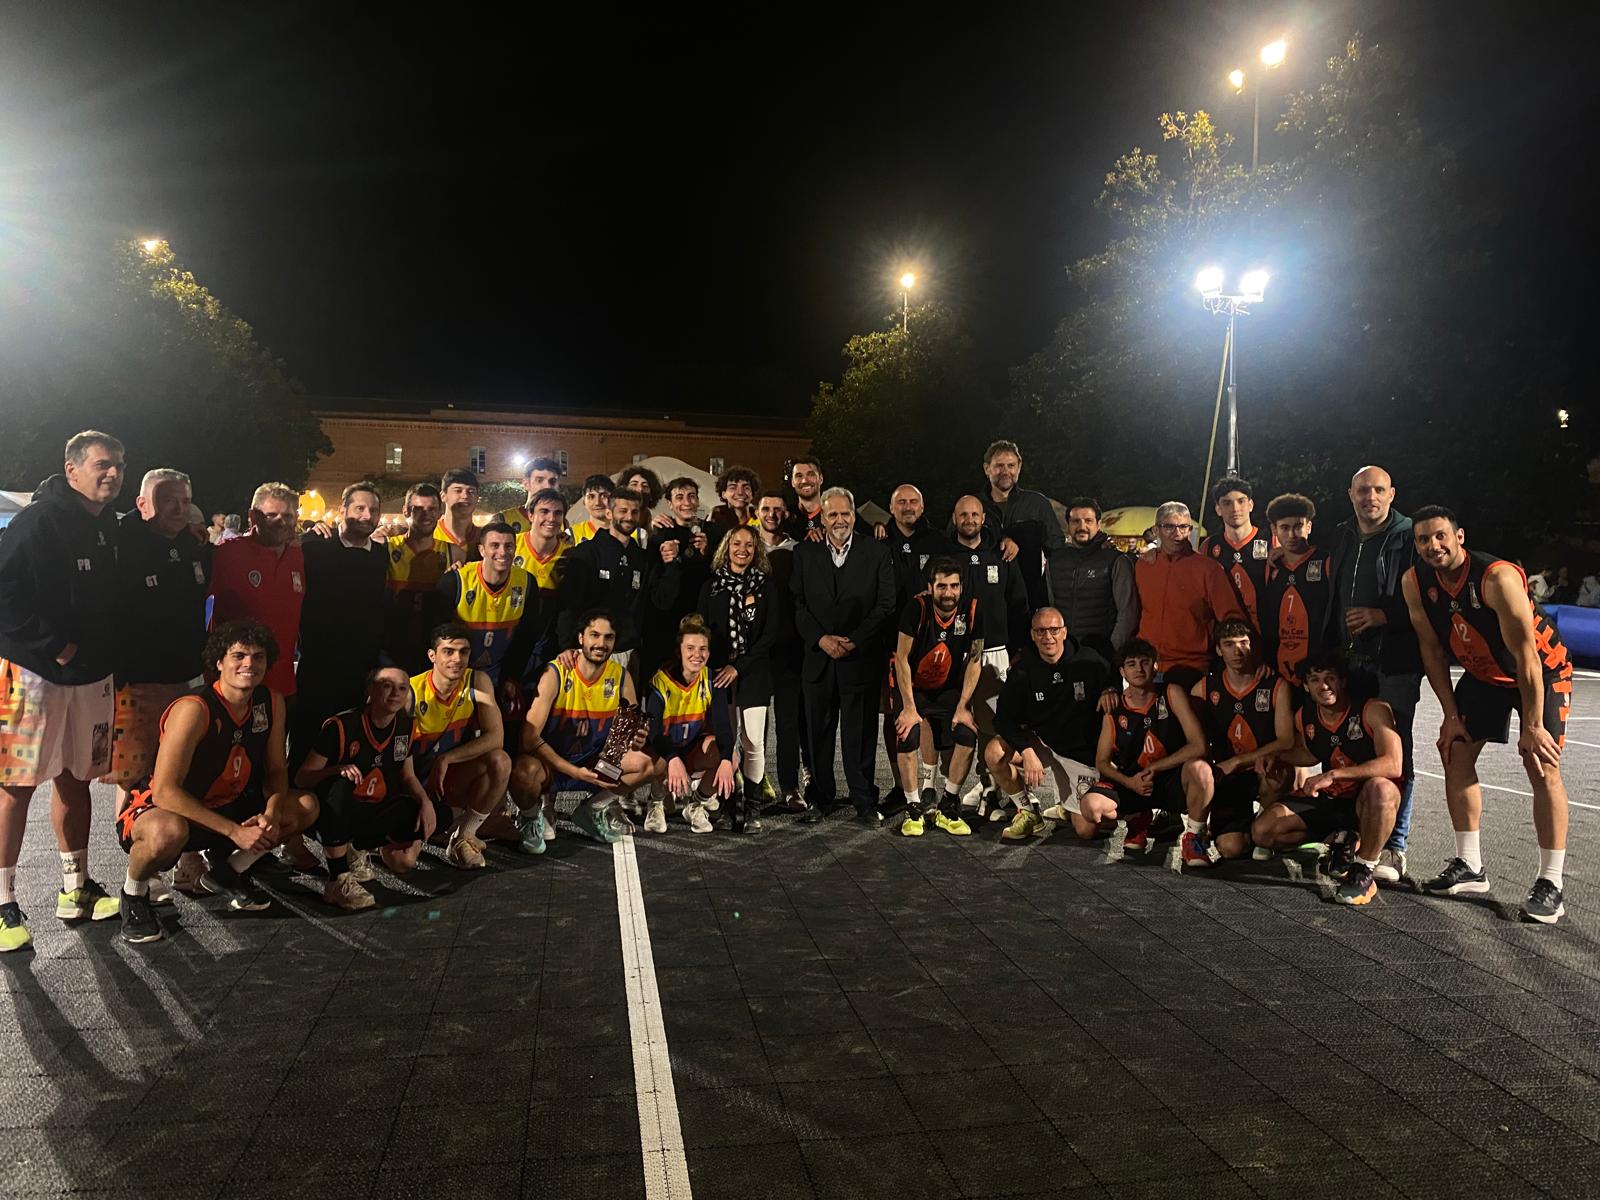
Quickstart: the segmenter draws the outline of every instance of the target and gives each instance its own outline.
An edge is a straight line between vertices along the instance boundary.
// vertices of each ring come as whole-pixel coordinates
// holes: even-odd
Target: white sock
[[[87,865],[87,848],[79,850],[60,852],[60,858],[64,892],[71,892],[84,886],[88,880]]]
[[[1182,819],[1184,831],[1190,834],[1199,835],[1203,832],[1204,826],[1203,822],[1185,815]]]
[[[932,786],[936,772],[936,765],[924,763],[919,760],[918,765],[918,791]]]
[[[1356,854],[1354,861],[1371,869],[1375,869],[1379,861],[1375,858],[1370,860],[1362,858]]]
[[[262,852],[248,852],[237,848],[227,857],[227,865],[236,872],[241,874],[249,870],[258,860],[264,856]]]
[[[473,837],[490,814],[480,813],[467,807],[458,816],[451,835],[452,841],[465,837]]]
[[[1479,830],[1463,831],[1457,830],[1455,836],[1457,857],[1461,859],[1474,871],[1482,871],[1482,865]]]
[[[1540,864],[1538,876],[1548,880],[1558,888],[1563,887],[1563,878],[1565,849],[1550,850],[1541,848],[1539,852]]]
[[[136,880],[129,871],[126,876],[123,888],[124,893],[131,896],[143,896],[148,894],[149,886],[149,880]]]
[[[10,867],[0,867],[0,905],[16,903],[15,885],[17,869],[14,865]]]
[[[960,792],[960,784],[952,780],[947,777],[945,781],[945,793],[949,796],[959,798]]]

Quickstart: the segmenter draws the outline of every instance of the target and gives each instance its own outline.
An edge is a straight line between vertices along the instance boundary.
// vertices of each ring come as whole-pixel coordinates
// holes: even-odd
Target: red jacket
[[[1175,557],[1157,550],[1152,561],[1136,561],[1135,578],[1141,609],[1139,636],[1156,646],[1161,668],[1180,666],[1208,669],[1212,655],[1209,637],[1216,623],[1227,618],[1245,619],[1245,613],[1221,565],[1187,546]]]
[[[291,542],[281,555],[262,545],[252,532],[215,546],[213,555],[211,628],[232,620],[252,620],[268,626],[278,643],[278,657],[265,678],[266,686],[287,697],[295,693],[294,659],[305,587],[304,560],[299,545]]]

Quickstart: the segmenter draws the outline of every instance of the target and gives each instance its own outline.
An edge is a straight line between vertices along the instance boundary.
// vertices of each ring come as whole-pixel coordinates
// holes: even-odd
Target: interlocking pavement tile
[[[496,1015],[514,1016],[533,1013],[540,1005],[542,977],[520,976],[496,978],[462,976],[444,979],[433,998],[431,1011],[436,1013],[467,1012],[484,1014],[486,1021]],[[618,970],[602,1002],[613,1000],[625,988]]]
[[[522,1105],[526,1099],[534,1061],[528,1056],[505,1056],[489,1054],[426,1055],[417,1058],[404,1095],[404,1104],[411,1106],[438,1107],[453,1104],[478,1103],[500,1103]]]
[[[775,1081],[762,1040],[753,1033],[703,1041],[669,1043],[670,1059],[676,1087],[680,1090],[688,1088],[717,1088],[767,1084]]]
[[[851,1006],[863,1025],[870,1029],[923,1028],[931,1027],[964,1028],[969,1024],[940,988],[929,986],[890,991],[886,990],[857,991],[848,993]]]
[[[754,1034],[756,1030],[750,1005],[742,998],[725,998],[698,1004],[676,1004],[663,1006],[662,1017],[669,1045],[676,1045],[682,1042],[715,1040]]]
[[[640,1147],[640,1122],[637,1100],[632,1095],[566,1097],[552,1101],[536,1101],[528,1110],[525,1146],[519,1146],[529,1158],[547,1158],[608,1152],[638,1152]]]
[[[440,1163],[463,1164],[515,1161],[523,1157],[528,1116],[525,1105],[500,1102],[469,1104],[442,1103],[436,1106],[414,1106],[400,1109],[383,1156],[385,1165],[404,1162],[415,1164]]]
[[[780,1082],[830,1081],[877,1077],[889,1074],[889,1070],[872,1037],[865,1031],[848,1031],[815,1035],[762,1037],[761,1043],[774,1080]]]
[[[775,995],[755,995],[748,1000],[748,1009],[757,1031],[764,1036],[800,1035],[839,1032],[853,1032],[864,1028],[848,997],[840,993],[802,993]]]
[[[1094,1183],[1093,1177],[1056,1130],[1046,1122],[1019,1123],[1005,1127],[973,1128],[942,1131],[933,1142],[945,1166],[966,1195],[1030,1195],[1050,1193]]]
[[[370,1016],[322,1016],[315,1022],[300,1051],[328,1059],[363,1058],[382,1058],[414,1055],[421,1048],[423,1034],[429,1020],[425,1013],[387,1015],[381,1022]]]
[[[1062,1010],[1047,993],[1030,979],[1006,983],[947,986],[944,993],[970,1023],[1003,1021],[1024,1013],[1037,1020],[1046,1020],[1063,1015]]]
[[[659,995],[664,1006],[679,1003],[697,1004],[744,996],[744,988],[739,975],[731,964],[702,967],[676,967],[657,970],[656,978]],[[621,977],[619,971],[616,976],[619,982]]]
[[[1000,1059],[985,1041],[971,1028],[930,1027],[917,1029],[873,1029],[870,1036],[891,1071],[898,1075],[920,1074],[989,1068],[1001,1065]]]
[[[538,996],[543,1007],[551,1009],[558,1008],[584,1007],[626,1000],[625,986],[620,970],[612,974],[575,970],[557,969],[544,971],[538,980]]]
[[[1192,1173],[1176,1167],[1170,1177],[1126,1179],[1105,1183],[1105,1194],[1113,1200],[1187,1200],[1200,1195],[1210,1200],[1254,1200],[1255,1195],[1243,1179],[1233,1172],[1211,1170],[1208,1163],[1206,1169],[1196,1168]]]
[[[741,959],[736,964],[738,978],[746,995],[767,995],[797,993],[838,993],[841,989],[826,960],[819,956],[811,959],[795,959],[791,958],[755,960]]]
[[[478,1054],[511,1055],[532,1053],[536,1043],[536,1026],[532,1018],[521,1016],[511,1019],[487,1019],[480,1013],[440,1011],[430,1014],[419,1047],[419,1053],[429,1055]],[[553,1013],[540,1013],[540,1028],[544,1019]]]
[[[540,1012],[537,1024],[537,1047],[576,1047],[611,1044],[627,1041],[630,1035],[630,1022],[628,1005],[619,1003],[576,1009],[553,1009]]]
[[[791,1120],[777,1084],[711,1089],[678,1090],[677,1097],[681,1129],[686,1147],[753,1146],[795,1136]]]
[[[545,1050],[538,1053],[535,1060],[532,1099],[537,1102],[575,1095],[634,1095],[635,1075],[631,1045],[608,1046]],[[679,1090],[684,1086],[684,1079],[674,1063],[674,1077]]]
[[[1229,1104],[1225,1107],[1186,1107],[1179,1113],[1183,1124],[1232,1167],[1278,1166],[1319,1161],[1324,1156],[1338,1151],[1340,1147],[1306,1118],[1285,1103],[1254,1106]]]
[[[1226,1163],[1183,1126],[1174,1114],[1164,1111],[1120,1113],[1113,1122],[1095,1123],[1061,1130],[1067,1142],[1098,1180],[1114,1191],[1114,1185],[1136,1180],[1195,1181],[1196,1191],[1183,1194],[1209,1194],[1195,1178],[1226,1172]]]
[[[1194,1070],[1194,1059],[1173,1055],[1158,1058],[1138,1057],[1122,1057],[1118,1060],[1150,1090],[1174,1108],[1212,1103],[1217,1096],[1227,1096],[1233,1103],[1272,1103],[1272,1093],[1245,1070],[1218,1056],[1210,1057],[1203,1071]],[[1136,1047],[1145,1052],[1158,1048],[1154,1043]]]
[[[268,1112],[278,1115],[292,1115],[309,1111],[321,1112],[331,1120],[339,1119],[346,1113],[393,1107],[398,1104],[412,1073],[413,1059],[407,1058],[327,1062],[315,1056],[305,1056],[295,1060],[281,1086],[272,1094]]]
[[[1040,1120],[1045,1116],[1010,1071],[1003,1067],[983,1070],[957,1071],[940,1074],[898,1075],[896,1081],[920,1124],[928,1130],[971,1128]]]
[[[369,1200],[439,1200],[442,1196],[454,1200],[495,1200],[510,1195],[520,1195],[523,1166],[522,1161],[496,1162],[481,1157],[472,1163],[452,1165],[414,1164],[403,1166],[386,1166],[378,1172]]]
[[[370,1166],[375,1170],[384,1158],[398,1109],[387,1106],[340,1114],[336,1123],[314,1108],[305,1108],[294,1114],[274,1114],[256,1123],[234,1166],[233,1175],[250,1175],[263,1178],[325,1178],[357,1165]],[[191,1144],[181,1153],[186,1157],[194,1149]]]
[[[844,1084],[837,1082],[788,1082],[779,1085],[782,1102],[794,1136],[802,1140],[843,1138],[916,1131],[921,1127],[893,1078],[884,1077],[851,1080]]]
[[[1105,1061],[1109,1053],[1095,1038],[1070,1018],[1060,1016],[1037,1019],[1026,1013],[1012,1015],[1010,1020],[1002,1023],[979,1023],[974,1028],[998,1059],[1008,1065]]]
[[[736,1198],[760,1196],[765,1200],[808,1200],[815,1195],[800,1146],[793,1142],[771,1142],[761,1146],[758,1152],[736,1147],[705,1148],[690,1153],[687,1157],[691,1187],[695,1195],[711,1200],[720,1197]]]
[[[1525,1197],[1533,1193],[1528,1182],[1481,1152],[1464,1147],[1446,1155],[1431,1147],[1416,1147],[1411,1152],[1397,1151],[1377,1157],[1357,1151],[1370,1162],[1378,1174],[1403,1194],[1415,1200],[1457,1200],[1468,1193],[1475,1198]]]
[[[819,1200],[883,1200],[886,1196],[901,1200],[949,1200],[962,1194],[959,1186],[949,1173],[928,1138],[921,1134],[903,1134],[895,1136],[801,1142],[801,1151]]]
[[[1476,1014],[1513,1033],[1541,1037],[1570,1033],[1600,1033],[1600,1021],[1570,1010],[1565,1004],[1574,996],[1565,993],[1553,1001],[1533,996],[1512,994],[1505,995],[1452,997],[1452,1001],[1459,1007]]]
[[[528,1200],[632,1200],[645,1196],[643,1168],[639,1152],[625,1154],[592,1154],[581,1157],[547,1158],[529,1158],[523,1163],[521,1195]]]
[[[1364,1200],[1401,1200],[1402,1194],[1380,1176],[1370,1165],[1346,1151],[1322,1155],[1313,1163],[1240,1167],[1238,1174],[1254,1195],[1271,1200],[1292,1197],[1296,1200],[1346,1200],[1351,1196],[1360,1196]]]
[[[1038,1108],[1064,1129],[1086,1122],[1092,1124],[1096,1115],[1162,1109],[1161,1099],[1120,1064],[1104,1061],[1089,1063],[1054,1063],[1042,1065],[1011,1066],[1010,1072]]]

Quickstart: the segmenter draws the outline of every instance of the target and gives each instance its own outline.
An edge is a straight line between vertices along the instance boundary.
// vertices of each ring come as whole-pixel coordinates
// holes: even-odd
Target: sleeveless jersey
[[[680,684],[666,668],[662,668],[651,678],[650,685],[661,707],[661,735],[678,747],[688,745],[705,732],[709,721],[712,698],[709,671],[703,667],[698,677],[691,685]]]
[[[515,628],[521,618],[534,585],[531,576],[523,568],[513,565],[506,580],[496,589],[483,581],[481,562],[469,562],[459,568],[459,589],[455,616],[468,630],[471,647],[470,665],[493,676],[497,675]]]
[[[254,687],[242,720],[232,713],[215,683],[175,699],[163,713],[160,724],[164,736],[166,723],[178,705],[197,698],[207,709],[207,731],[195,749],[182,783],[183,789],[208,808],[221,808],[248,792],[259,792],[263,782],[272,715],[272,693],[265,684]],[[148,779],[132,790],[149,788]]]
[[[1347,707],[1330,722],[1324,721],[1316,704],[1308,699],[1301,706],[1296,716],[1307,747],[1323,766],[1325,770],[1356,765],[1371,761],[1378,754],[1371,730],[1367,723],[1365,705],[1358,711]],[[1326,790],[1331,795],[1342,798],[1352,797],[1359,791],[1363,780],[1341,780],[1330,785]]]
[[[537,591],[553,595],[558,589],[562,558],[568,547],[565,542],[558,541],[554,552],[547,558],[540,558],[533,549],[530,533],[525,531],[518,536],[515,546],[514,568],[520,568],[528,572]]]
[[[557,694],[542,732],[543,738],[550,743],[559,755],[575,765],[582,765],[600,751],[622,698],[623,667],[617,662],[609,659],[593,682],[584,680],[577,666],[570,668],[553,661],[547,668],[557,674]]]
[[[1332,564],[1330,556],[1314,547],[1296,562],[1286,552],[1278,563],[1268,565],[1260,603],[1258,627],[1278,673],[1297,685],[1304,685],[1298,665],[1320,646],[1321,636],[1333,598]]]
[[[1153,695],[1144,708],[1135,707],[1129,702],[1125,691],[1117,696],[1113,709],[1105,718],[1113,724],[1114,736],[1112,759],[1118,770],[1127,775],[1137,774],[1152,763],[1172,753],[1186,742],[1181,723],[1170,710],[1167,688]]]
[[[354,786],[357,802],[377,804],[388,798],[403,796],[403,765],[410,752],[412,720],[410,714],[401,711],[385,730],[374,730],[365,709],[352,709],[326,719],[315,748],[334,766],[356,765],[362,773],[362,780]]]
[[[573,545],[577,545],[589,540],[595,536],[598,530],[593,521],[585,520],[571,524],[571,537]]]
[[[448,564],[448,558],[442,551],[437,538],[421,553],[411,550],[404,535],[396,535],[387,539],[388,558],[386,584],[391,597],[408,612],[421,612],[427,595],[435,589]]]
[[[913,686],[917,691],[938,692],[959,686],[973,640],[978,637],[976,600],[964,598],[948,618],[941,618],[929,595],[913,597],[906,607],[901,617],[900,632],[913,636],[909,664]]]
[[[1428,564],[1420,562],[1411,569],[1425,613],[1442,647],[1469,674],[1483,682],[1502,687],[1516,687],[1516,663],[1499,627],[1499,618],[1483,597],[1483,578],[1491,567],[1502,565],[1513,567],[1526,595],[1526,576],[1519,566],[1483,553],[1468,551],[1467,566],[1453,588]],[[1569,661],[1567,649],[1543,608],[1529,600],[1533,614],[1533,632],[1544,675],[1556,673]]]
[[[1207,537],[1200,547],[1200,553],[1207,555],[1222,566],[1251,623],[1259,629],[1258,602],[1263,588],[1272,542],[1271,535],[1253,526],[1248,532],[1246,541],[1237,546],[1229,539],[1227,531]]]
[[[495,514],[491,523],[497,522],[504,523],[511,527],[519,540],[524,532],[531,528],[531,517],[526,508],[519,505],[510,507]]]
[[[434,756],[443,753],[467,740],[474,722],[475,704],[472,692],[474,681],[472,670],[466,671],[453,694],[443,696],[434,689],[432,670],[410,678],[413,700],[411,749],[417,760],[417,771],[424,775]]]
[[[1215,667],[1204,678],[1203,718],[1214,759],[1219,760],[1253,752],[1276,739],[1274,701],[1280,690],[1289,685],[1268,667],[1259,668],[1256,677],[1238,692],[1228,683],[1225,668]]]

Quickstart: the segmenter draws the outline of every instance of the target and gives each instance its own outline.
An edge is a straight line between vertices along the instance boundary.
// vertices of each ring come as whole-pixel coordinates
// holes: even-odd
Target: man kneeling
[[[1322,772],[1306,779],[1294,796],[1269,806],[1255,821],[1251,835],[1256,844],[1273,849],[1287,849],[1309,841],[1322,841],[1341,831],[1360,830],[1355,856],[1334,896],[1340,904],[1367,905],[1378,893],[1373,873],[1381,851],[1392,830],[1400,801],[1399,781],[1403,770],[1402,744],[1389,704],[1375,698],[1359,704],[1351,695],[1348,666],[1341,651],[1331,650],[1312,655],[1304,663],[1303,674],[1309,699],[1297,710],[1295,747],[1282,760],[1296,766],[1322,766]]]
[[[436,811],[414,771],[411,755],[410,681],[404,669],[390,666],[369,673],[366,705],[326,719],[313,749],[296,774],[296,784],[316,790],[321,810],[312,832],[324,847],[329,878],[322,898],[336,907],[355,910],[373,907],[377,901],[361,884],[374,878],[365,853],[378,848],[385,867],[396,875],[415,867],[423,842],[434,834]]]
[[[118,838],[130,858],[121,903],[122,937],[136,944],[160,939],[164,934],[148,899],[149,879],[172,866],[184,850],[203,851],[209,868],[200,880],[205,890],[226,897],[230,910],[260,911],[272,901],[248,873],[255,862],[288,837],[308,828],[319,813],[315,796],[289,787],[286,766],[284,700],[262,682],[279,651],[270,630],[253,622],[229,622],[210,633],[203,658],[213,682],[172,702],[162,716],[154,774],[131,788],[129,802],[117,819]]]

